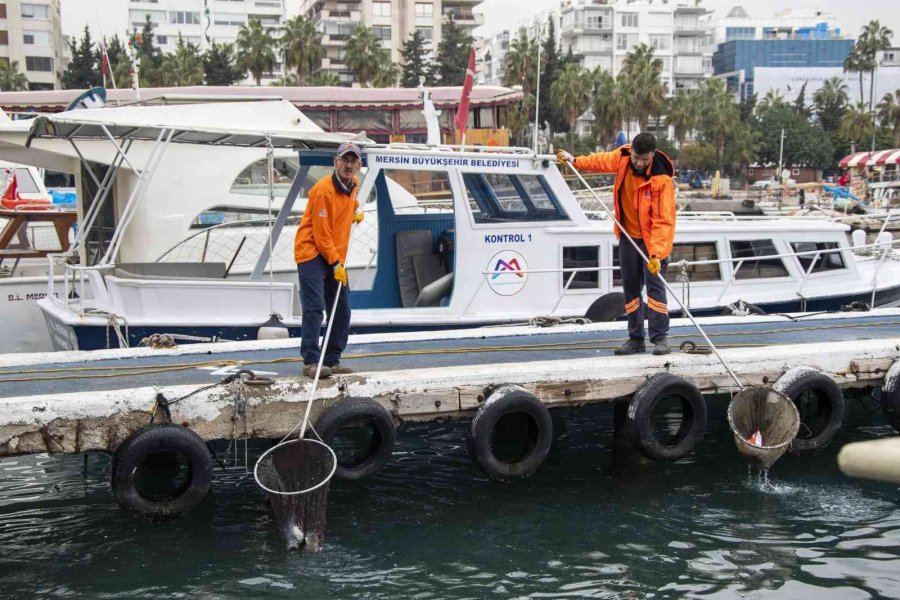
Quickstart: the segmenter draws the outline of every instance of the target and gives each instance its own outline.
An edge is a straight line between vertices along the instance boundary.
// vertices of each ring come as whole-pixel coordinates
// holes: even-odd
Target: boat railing
[[[60,305],[67,311],[75,312],[83,316],[86,311],[96,311],[109,312],[113,310],[112,301],[103,277],[104,271],[111,271],[115,268],[115,264],[109,263],[87,266],[70,263],[70,255],[57,253],[47,255],[49,263],[48,291],[47,298]],[[56,280],[57,275],[62,275],[62,288],[61,293],[57,295]]]
[[[502,146],[483,146],[446,144],[442,144],[438,146],[433,146],[421,143],[401,142],[393,142],[383,146],[383,150],[404,150],[421,151],[431,153],[436,151],[453,152],[462,152],[486,154],[513,154],[540,159],[556,160],[556,157],[551,155],[538,155],[532,149],[524,147]]]

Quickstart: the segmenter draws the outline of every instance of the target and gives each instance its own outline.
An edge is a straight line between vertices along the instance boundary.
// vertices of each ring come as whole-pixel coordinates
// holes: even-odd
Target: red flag
[[[469,99],[474,82],[475,72],[475,50],[471,47],[469,56],[467,69],[462,91],[462,94],[455,121],[457,130],[462,134],[466,131],[468,121]]]
[[[104,77],[108,75],[109,71],[108,57],[104,49],[101,55],[101,72]]]

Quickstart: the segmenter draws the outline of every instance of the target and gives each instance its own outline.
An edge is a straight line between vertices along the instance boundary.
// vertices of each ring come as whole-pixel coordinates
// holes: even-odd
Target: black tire
[[[343,429],[357,429],[364,425],[370,427],[371,435],[364,450],[347,457],[338,456],[338,463],[335,473],[335,477],[346,480],[358,480],[372,475],[382,468],[391,457],[396,441],[396,428],[390,413],[380,404],[369,398],[347,398],[329,407],[320,415],[315,426],[316,432],[324,443],[332,447],[335,436]]]
[[[745,309],[749,314],[754,315],[766,315],[765,310],[755,305],[748,303],[744,303]],[[726,307],[721,314],[723,316],[736,316],[736,313],[729,308]]]
[[[603,295],[595,300],[586,311],[585,316],[593,322],[610,322],[614,321],[625,314],[625,298],[623,293],[619,292],[612,292]]]
[[[634,394],[629,402],[626,426],[631,443],[643,454],[649,458],[659,461],[672,461],[682,458],[693,450],[703,437],[707,421],[707,406],[701,393],[695,385],[680,377],[667,373],[658,373],[647,380]],[[656,436],[654,421],[654,411],[667,396],[680,400],[682,417],[678,429],[671,439],[664,442],[659,440]]]
[[[800,366],[788,370],[774,384],[773,389],[792,399],[800,414],[801,421],[799,433],[791,445],[791,451],[798,453],[809,452],[826,447],[843,425],[845,410],[845,402],[842,391],[833,380],[816,369]],[[810,411],[810,395],[814,396],[815,404]]]
[[[886,418],[895,431],[900,432],[900,360],[893,363],[886,374],[881,393],[881,404]]]
[[[503,386],[494,391],[478,410],[471,424],[467,442],[469,457],[491,478],[498,481],[511,481],[525,478],[531,475],[542,465],[548,454],[553,440],[553,425],[549,411],[536,397],[517,386]],[[518,433],[524,433],[523,448],[514,459],[505,460],[496,453],[495,434],[503,427],[509,429],[509,425],[518,426]],[[503,423],[505,417],[513,420]]]
[[[741,202],[741,206],[745,208],[750,209],[754,208],[755,204],[755,200],[748,198],[746,199],[745,199]]]
[[[116,450],[111,470],[111,485],[116,501],[124,508],[139,514],[154,517],[178,516],[194,508],[207,496],[212,478],[212,461],[209,450],[202,439],[194,432],[186,427],[170,424],[155,424],[143,428],[135,432]],[[177,466],[179,454],[186,459],[185,475],[179,484],[170,492],[150,495],[142,488],[143,480],[141,473],[143,469]]]

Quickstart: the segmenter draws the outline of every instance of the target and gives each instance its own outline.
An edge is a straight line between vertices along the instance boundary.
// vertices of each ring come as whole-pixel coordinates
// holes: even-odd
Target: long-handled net
[[[799,430],[800,416],[794,403],[784,395],[769,388],[752,386],[747,387],[733,398],[728,409],[728,421],[733,433],[738,452],[742,455],[749,465],[764,470],[769,469],[785,452]]]
[[[257,484],[266,492],[278,527],[285,539],[289,549],[315,552],[321,549],[323,544],[329,484],[337,466],[337,459],[333,450],[322,442],[312,439],[294,439],[282,442],[265,452],[256,463],[254,473]]]

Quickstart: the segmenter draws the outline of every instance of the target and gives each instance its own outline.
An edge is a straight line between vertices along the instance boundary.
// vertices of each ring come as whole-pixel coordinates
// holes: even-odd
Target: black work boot
[[[654,342],[655,346],[653,352],[654,355],[665,355],[670,353],[671,351],[670,347],[667,342],[667,338],[664,336],[659,338]]]
[[[621,346],[613,351],[615,355],[626,355],[638,353],[644,353],[646,349],[643,339],[628,338],[630,339]]]

